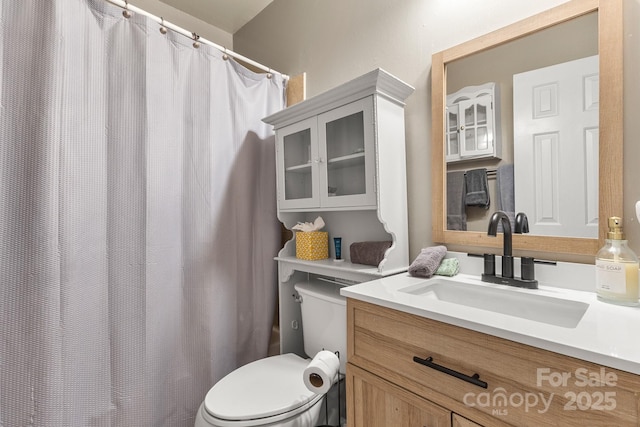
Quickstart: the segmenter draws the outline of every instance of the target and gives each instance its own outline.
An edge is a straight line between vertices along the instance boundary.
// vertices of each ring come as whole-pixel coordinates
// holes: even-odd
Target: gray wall
[[[191,32],[195,32],[203,38],[225,47],[229,49],[233,49],[233,36],[229,33],[181,11],[158,0],[129,0],[131,4],[153,15],[164,18],[167,21]]]
[[[409,211],[410,255],[415,258],[421,248],[431,244],[431,156],[430,71],[432,54],[563,3],[563,0],[484,0],[362,0],[276,0],[234,35],[234,49],[244,55],[290,75],[307,72],[307,97],[313,96],[378,67],[384,69],[417,88],[408,100],[406,111],[406,134]],[[625,219],[625,228],[632,248],[640,254],[640,225],[635,218],[634,203],[640,196],[640,144],[633,135],[640,135],[640,121],[635,118],[640,110],[638,79],[630,77],[640,75],[640,51],[637,44],[640,0],[625,0],[626,57],[625,100],[625,209],[620,213]]]

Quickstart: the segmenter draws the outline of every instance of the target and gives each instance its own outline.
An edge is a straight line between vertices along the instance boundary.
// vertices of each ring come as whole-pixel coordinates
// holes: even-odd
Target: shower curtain
[[[212,384],[236,367],[266,355],[276,296],[276,273],[273,258],[279,247],[279,228],[276,216],[274,141],[272,131],[259,119],[283,108],[283,79],[251,73],[207,45],[196,50],[189,39],[175,33],[161,34],[157,23],[136,14],[127,20],[120,9],[102,0],[0,0],[0,427],[35,426],[192,426],[196,410]]]

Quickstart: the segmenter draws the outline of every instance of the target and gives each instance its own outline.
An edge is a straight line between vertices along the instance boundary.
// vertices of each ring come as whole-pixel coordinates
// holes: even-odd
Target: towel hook
[[[192,32],[192,37],[194,41],[193,43],[193,47],[197,49],[198,48],[200,47],[200,42],[198,41],[200,37],[199,35],[194,32]]]
[[[127,0],[125,0],[125,8],[122,13],[125,18],[129,19],[132,15],[132,13],[128,10],[129,5]]]
[[[160,17],[161,21],[161,25],[159,29],[160,33],[164,35],[167,34],[167,29],[164,24],[164,18],[162,17]]]

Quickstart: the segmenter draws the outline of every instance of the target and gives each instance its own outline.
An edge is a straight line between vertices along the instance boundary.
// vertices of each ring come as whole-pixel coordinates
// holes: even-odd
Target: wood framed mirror
[[[473,253],[493,252],[497,254],[502,246],[502,238],[489,237],[486,231],[457,231],[447,229],[447,194],[446,181],[447,165],[445,157],[445,113],[447,94],[447,70],[454,62],[467,59],[474,55],[492,50],[589,15],[596,15],[599,83],[598,131],[597,186],[597,217],[598,233],[594,238],[524,234],[513,234],[513,248],[516,255],[528,255],[546,259],[585,262],[592,262],[595,254],[604,243],[607,229],[606,222],[608,217],[622,215],[623,199],[623,0],[572,0],[559,6],[433,55],[432,62],[432,223],[433,242],[446,244],[449,249]],[[535,220],[535,214],[526,212],[530,221]],[[553,49],[553,46],[540,46],[539,49]],[[491,205],[490,212],[498,210]]]

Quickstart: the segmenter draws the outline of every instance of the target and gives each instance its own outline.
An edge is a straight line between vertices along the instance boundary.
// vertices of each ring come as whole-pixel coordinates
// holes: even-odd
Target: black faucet
[[[485,254],[485,271],[482,275],[482,280],[486,282],[502,284],[533,289],[537,289],[538,285],[537,280],[534,279],[534,262],[533,258],[525,257],[521,258],[522,278],[514,278],[513,268],[514,264],[512,253],[512,234],[511,223],[507,214],[502,211],[497,211],[492,214],[489,222],[488,231],[488,235],[497,236],[498,224],[502,224],[503,230],[503,245],[502,268],[502,275],[498,277],[495,273],[495,255],[491,254]],[[515,232],[519,234],[529,232],[528,219],[524,213],[518,213],[515,222]]]
[[[507,278],[513,278],[513,267],[512,244],[512,233],[510,220],[506,213],[502,211],[496,211],[491,216],[488,228],[488,235],[497,236],[498,225],[501,221],[503,229],[503,246],[502,269],[502,277]]]
[[[525,233],[529,233],[529,228],[528,219],[525,213],[521,212],[520,212],[516,215],[515,222],[515,228],[514,232],[520,234]]]

